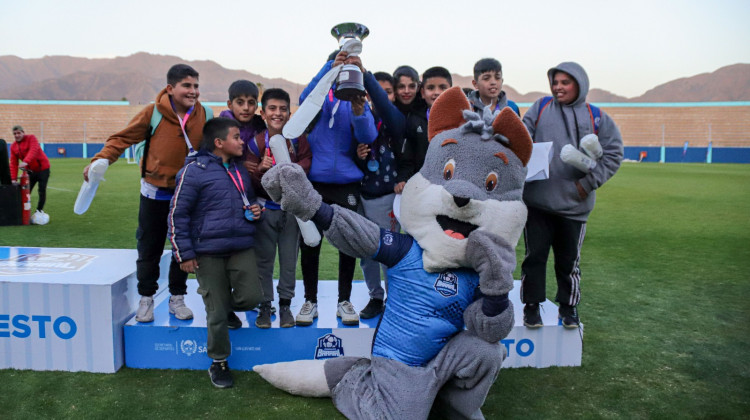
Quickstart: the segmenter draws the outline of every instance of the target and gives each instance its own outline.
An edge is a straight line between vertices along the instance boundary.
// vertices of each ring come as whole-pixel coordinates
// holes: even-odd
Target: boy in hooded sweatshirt
[[[137,322],[153,322],[154,304],[153,297],[158,288],[159,266],[167,236],[167,219],[170,201],[175,191],[175,176],[184,164],[187,155],[195,151],[200,143],[204,124],[210,117],[199,101],[199,73],[187,64],[176,64],[170,68],[167,74],[167,86],[159,92],[154,103],[143,108],[130,122],[126,128],[108,138],[102,150],[93,157],[92,162],[100,158],[106,158],[111,165],[131,146],[139,143],[149,137],[141,164],[142,171],[138,225],[136,233],[138,257],[136,262],[138,290],[141,297],[136,316]],[[184,296],[187,291],[187,274],[180,269],[179,264],[173,257],[169,269],[169,312],[179,319],[193,319],[193,312],[184,304]],[[162,116],[157,127],[151,127],[151,120],[156,109]],[[84,168],[83,177],[87,181],[90,164]]]
[[[623,143],[618,127],[606,113],[602,112],[600,119],[597,123],[586,102],[589,85],[587,74],[579,64],[565,61],[547,72],[553,98],[543,106],[544,98],[536,101],[525,113],[523,121],[535,142],[553,142],[553,151],[549,179],[530,182],[525,185],[523,197],[528,209],[528,217],[524,232],[526,254],[522,266],[522,278],[521,298],[524,303],[524,324],[532,329],[543,325],[538,305],[546,299],[545,285],[547,260],[550,248],[554,251],[556,277],[558,286],[555,300],[559,303],[559,316],[565,328],[578,328],[580,322],[577,309],[580,298],[580,252],[586,229],[586,221],[594,207],[596,190],[615,174],[623,158]],[[593,169],[587,174],[560,160],[561,148],[569,144],[578,149],[584,135],[595,133],[596,127],[603,154]]]
[[[510,107],[516,114],[520,116],[519,108],[514,102],[508,99],[505,93],[502,89],[503,85],[502,65],[499,61],[493,58],[483,58],[476,62],[473,70],[474,78],[471,83],[476,90],[470,92],[467,96],[472,105],[474,111],[481,113],[484,108],[489,106],[494,112],[499,111],[506,107]]]
[[[364,96],[348,101],[336,99],[333,87],[326,96],[319,115],[307,137],[312,153],[312,161],[308,177],[316,190],[327,204],[334,204],[355,211],[359,205],[361,180],[364,175],[355,162],[357,143],[372,144],[378,134],[372,114]],[[318,316],[317,297],[319,264],[321,244],[312,248],[301,241],[300,246],[300,257],[305,293],[305,301],[296,318],[296,325],[310,326]],[[359,316],[350,301],[356,259],[339,251],[338,288],[337,315],[345,325],[359,325]],[[300,104],[310,95],[324,75],[333,67],[344,64],[347,60],[347,52],[335,51],[300,96]]]

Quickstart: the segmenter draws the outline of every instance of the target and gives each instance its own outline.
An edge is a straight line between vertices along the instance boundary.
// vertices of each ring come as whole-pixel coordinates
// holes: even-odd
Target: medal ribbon
[[[275,157],[272,155],[269,143],[269,137],[268,130],[266,130],[265,133],[265,145],[266,155],[272,157],[273,161],[272,160],[272,165],[276,165]]]
[[[188,120],[195,107],[194,105],[189,108],[185,115],[184,119],[180,117],[176,110],[174,103],[170,96],[170,102],[180,124],[181,129],[187,146],[190,154],[196,153],[186,132],[185,127]]]
[[[243,180],[235,164],[234,163],[234,167],[238,180],[235,179],[231,172],[227,167],[226,169],[228,174],[241,195],[245,209],[249,209],[250,205],[249,201],[245,193]]]

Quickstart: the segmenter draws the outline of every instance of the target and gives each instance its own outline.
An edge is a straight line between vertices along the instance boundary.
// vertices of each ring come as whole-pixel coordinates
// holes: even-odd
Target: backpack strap
[[[599,108],[593,105],[586,103],[591,119],[592,125],[594,129],[594,134],[598,135],[599,128],[599,124],[601,119],[601,112]]]
[[[144,145],[143,148],[143,152],[141,160],[141,177],[144,178],[145,176],[145,167],[150,144],[150,140],[161,121],[163,117],[155,102],[153,109],[148,131],[146,137],[143,141]]]
[[[535,127],[538,125],[539,119],[542,113],[551,102],[553,98],[551,97],[553,96],[546,96],[541,99],[539,106],[537,118],[535,123]]]

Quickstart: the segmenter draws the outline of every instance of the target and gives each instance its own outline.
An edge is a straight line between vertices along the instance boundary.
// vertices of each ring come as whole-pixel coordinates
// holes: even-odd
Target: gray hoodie
[[[598,162],[595,169],[586,174],[560,160],[561,148],[568,143],[578,148],[581,137],[594,132],[591,115],[586,105],[586,98],[589,88],[589,82],[586,72],[579,64],[565,61],[547,72],[551,88],[555,73],[560,70],[568,74],[577,81],[579,88],[579,95],[570,105],[561,105],[554,97],[537,121],[541,99],[536,101],[525,113],[523,120],[535,143],[546,142],[553,142],[553,155],[550,164],[550,177],[546,180],[529,182],[525,185],[524,200],[527,206],[536,208],[579,221],[586,221],[595,204],[595,191],[617,172],[623,157],[623,142],[618,128],[612,119],[602,111],[598,135],[603,151],[603,156]],[[581,200],[576,185],[577,180],[588,194],[586,199]]]

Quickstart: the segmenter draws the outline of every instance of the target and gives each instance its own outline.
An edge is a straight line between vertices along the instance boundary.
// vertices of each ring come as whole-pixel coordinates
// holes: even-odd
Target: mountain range
[[[201,73],[201,100],[221,102],[226,101],[226,88],[236,79],[248,79],[266,88],[275,87],[287,90],[293,98],[297,98],[305,86],[280,78],[268,78],[247,71],[227,69],[210,60],[188,61],[175,56],[159,55],[141,52],[129,56],[106,59],[94,59],[65,56],[47,56],[37,59],[25,59],[15,56],[0,56],[0,99],[55,100],[101,100],[114,101],[127,100],[134,104],[151,102],[165,84],[165,69],[178,62],[188,63]],[[695,102],[718,101],[750,101],[750,64],[739,63],[723,67],[713,72],[678,79],[659,85],[637,97],[627,98],[605,90],[592,88],[587,98],[589,102]],[[543,92],[530,92],[522,94],[506,83],[503,88],[509,98],[517,102],[531,102],[549,93]],[[471,87],[472,77],[453,74],[454,86]]]

